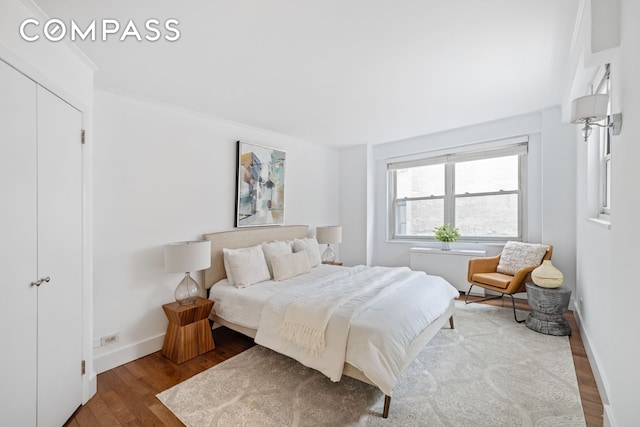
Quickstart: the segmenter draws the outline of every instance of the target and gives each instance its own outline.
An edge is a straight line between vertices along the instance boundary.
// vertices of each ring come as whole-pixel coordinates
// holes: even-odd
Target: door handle
[[[48,276],[43,278],[42,278],[36,281],[31,283],[31,286],[35,286],[39,287],[42,283],[49,282],[50,280],[50,276]]]

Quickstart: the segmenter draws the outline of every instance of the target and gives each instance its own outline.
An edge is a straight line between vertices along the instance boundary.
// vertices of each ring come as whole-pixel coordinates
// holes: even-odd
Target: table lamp
[[[331,263],[335,262],[335,254],[330,245],[333,244],[337,244],[341,243],[342,237],[342,226],[327,226],[325,227],[317,227],[316,232],[316,240],[321,244],[327,244],[327,248],[323,253],[321,259],[322,263]]]
[[[184,273],[185,276],[175,290],[175,299],[181,305],[187,305],[194,304],[197,298],[200,294],[200,288],[196,281],[190,276],[190,272],[202,270],[210,267],[211,263],[211,241],[189,241],[172,243],[165,246],[164,255],[164,268],[165,272],[174,273]]]

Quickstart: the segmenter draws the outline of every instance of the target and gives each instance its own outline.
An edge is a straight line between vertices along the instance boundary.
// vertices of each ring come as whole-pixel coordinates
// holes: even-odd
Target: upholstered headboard
[[[223,248],[235,249],[253,246],[265,242],[277,240],[290,240],[308,237],[308,225],[296,225],[294,226],[258,227],[237,229],[229,231],[212,233],[203,235],[203,239],[211,241],[211,266],[204,271],[204,284],[207,289],[211,288],[214,284],[226,277],[223,259]]]

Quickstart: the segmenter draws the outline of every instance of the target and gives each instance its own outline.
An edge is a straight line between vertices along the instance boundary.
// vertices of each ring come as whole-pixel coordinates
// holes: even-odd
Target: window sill
[[[610,230],[611,226],[611,225],[610,221],[600,218],[586,218],[587,221],[597,225],[597,226]]]
[[[454,246],[466,247],[487,246],[499,246],[501,247],[505,245],[507,241],[525,241],[521,238],[514,237],[497,240],[490,240],[468,239],[463,238],[451,243]],[[387,238],[384,242],[389,243],[412,244],[418,246],[441,248],[443,242],[439,242],[434,239],[404,238],[405,239],[393,238]]]
[[[473,256],[482,257],[486,256],[486,250],[461,249],[457,249],[443,250],[439,248],[414,247],[410,249],[410,253],[432,253],[446,255],[456,255]]]

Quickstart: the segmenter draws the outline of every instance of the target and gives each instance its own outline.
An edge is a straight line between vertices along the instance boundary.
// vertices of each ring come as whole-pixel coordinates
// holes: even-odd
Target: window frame
[[[388,219],[387,234],[389,241],[420,241],[435,242],[435,236],[405,235],[397,235],[397,215],[399,203],[410,201],[444,199],[444,223],[449,223],[455,226],[455,203],[457,198],[497,195],[518,194],[518,236],[461,236],[457,241],[468,242],[503,242],[509,240],[523,241],[525,237],[526,227],[527,172],[528,137],[523,136],[492,144],[488,147],[483,148],[468,146],[461,150],[444,153],[435,152],[431,155],[423,153],[418,157],[402,160],[388,160],[387,165],[387,189],[388,194],[387,215]],[[462,162],[502,157],[518,155],[518,189],[514,190],[481,192],[468,194],[455,194],[455,165]],[[396,199],[395,194],[397,187],[396,170],[444,163],[445,175],[445,187],[443,196],[425,196]]]
[[[608,127],[599,127],[599,133],[598,138],[599,144],[598,175],[598,218],[609,222],[611,210],[611,182],[610,178],[612,163],[611,135]],[[610,64],[605,64],[596,75],[592,85],[592,93],[609,95],[609,101],[606,120],[606,125],[611,124],[611,107],[610,88],[611,84],[610,79]]]

